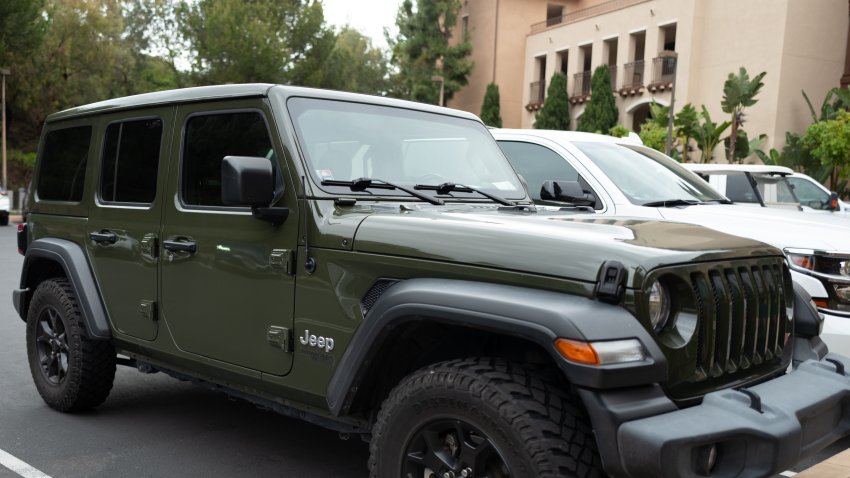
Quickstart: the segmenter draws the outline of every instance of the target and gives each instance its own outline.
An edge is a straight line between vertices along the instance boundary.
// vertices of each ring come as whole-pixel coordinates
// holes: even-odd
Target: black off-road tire
[[[105,401],[112,387],[116,369],[116,354],[110,341],[90,340],[86,335],[78,303],[72,287],[66,278],[53,278],[40,283],[34,293],[27,314],[26,338],[28,359],[33,380],[40,395],[50,407],[63,412],[73,412],[96,407]]]
[[[446,441],[440,427],[451,429],[451,422],[460,423],[458,430],[473,430],[474,442],[479,442],[476,432],[482,433],[508,473],[472,468],[472,477],[494,476],[527,477],[589,477],[604,476],[594,436],[582,406],[564,390],[543,380],[517,364],[498,359],[472,358],[439,363],[420,370],[406,377],[392,391],[384,402],[373,427],[369,462],[371,478],[423,478],[417,474],[404,474],[403,465],[410,462],[409,456],[424,456],[416,444],[424,442],[418,436],[440,436],[439,444]],[[446,468],[439,470],[428,467],[438,478],[450,470]],[[445,455],[451,448],[444,448],[437,452]],[[469,463],[463,462],[458,468],[466,468]],[[455,470],[453,476],[463,476]]]

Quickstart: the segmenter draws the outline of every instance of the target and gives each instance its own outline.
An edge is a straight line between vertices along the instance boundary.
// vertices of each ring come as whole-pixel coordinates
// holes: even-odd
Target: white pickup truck
[[[702,225],[725,232],[755,239],[778,247],[784,251],[792,271],[793,280],[807,290],[825,319],[822,336],[831,351],[850,353],[850,222],[834,220],[826,215],[796,212],[778,208],[758,208],[736,204],[714,190],[702,179],[674,160],[631,139],[584,133],[541,130],[492,129],[492,133],[514,167],[525,181],[531,197],[541,205],[559,206],[566,202],[592,208],[597,214],[612,214],[665,219]]]

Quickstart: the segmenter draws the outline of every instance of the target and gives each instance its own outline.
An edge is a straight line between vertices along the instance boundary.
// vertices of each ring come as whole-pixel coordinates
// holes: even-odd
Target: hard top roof
[[[755,174],[789,175],[793,174],[793,170],[787,167],[772,165],[734,164],[716,164],[684,163],[683,166],[692,171],[704,174],[743,174],[748,172]]]
[[[202,101],[257,97],[267,97],[272,89],[279,89],[284,95],[305,96],[346,101],[351,101],[421,110],[441,114],[446,114],[478,120],[477,116],[463,111],[421,103],[378,96],[321,89],[260,83],[237,84],[206,86],[169,90],[116,98],[71,108],[49,115],[46,121],[50,122],[111,111],[169,104],[188,103]]]

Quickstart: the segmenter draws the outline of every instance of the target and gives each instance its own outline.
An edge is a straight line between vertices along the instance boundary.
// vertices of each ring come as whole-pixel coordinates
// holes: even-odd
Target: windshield
[[[350,181],[362,178],[369,178],[409,187],[420,185],[460,184],[512,199],[525,198],[525,190],[493,138],[483,125],[473,120],[406,109],[340,101],[303,98],[290,98],[288,105],[300,144],[314,178],[319,184],[323,181]],[[337,192],[340,187],[348,194],[406,195],[398,190],[366,190],[353,192],[348,187],[324,184],[321,189]],[[481,195],[468,190],[451,190],[440,196],[481,199]]]
[[[659,153],[620,144],[591,142],[576,142],[574,143],[596,166],[600,168],[632,203],[640,205],[664,201],[670,202],[681,201],[723,201],[725,198],[715,191],[703,180],[686,170],[675,161]]]

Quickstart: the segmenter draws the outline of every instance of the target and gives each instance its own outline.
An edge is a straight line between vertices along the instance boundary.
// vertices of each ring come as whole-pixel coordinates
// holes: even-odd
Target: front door
[[[157,290],[158,259],[156,246],[165,196],[161,188],[165,185],[167,159],[175,111],[175,107],[162,107],[102,116],[96,127],[103,132],[103,141],[99,146],[99,173],[94,204],[90,209],[87,248],[109,317],[116,331],[139,339],[154,340],[158,334]]]
[[[171,151],[179,160],[169,174],[169,200],[165,208],[162,234],[161,301],[164,319],[178,347],[199,356],[274,375],[285,375],[291,367],[292,353],[285,350],[284,335],[291,334],[294,294],[294,275],[289,275],[287,265],[297,244],[298,224],[295,195],[281,151],[271,113],[264,100],[247,100],[178,106],[176,123],[181,126]],[[249,208],[224,206],[221,194],[221,163],[224,156],[243,156],[264,157],[271,161],[278,176],[276,205],[291,207],[289,218],[279,227],[254,218]]]

